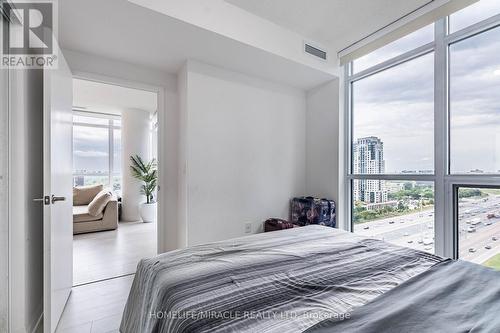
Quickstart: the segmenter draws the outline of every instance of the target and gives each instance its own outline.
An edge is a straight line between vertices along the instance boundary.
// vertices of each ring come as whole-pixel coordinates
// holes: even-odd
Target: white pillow
[[[103,190],[99,192],[89,204],[88,207],[88,211],[89,215],[93,216],[97,216],[102,213],[104,209],[110,200],[111,200],[112,196],[111,192],[110,192],[106,190]]]

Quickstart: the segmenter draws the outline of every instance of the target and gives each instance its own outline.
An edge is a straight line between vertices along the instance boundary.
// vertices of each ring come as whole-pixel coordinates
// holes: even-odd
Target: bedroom
[[[500,2],[494,0],[374,1],[271,1],[217,0],[205,2],[123,0],[97,1],[64,0],[55,5],[58,68],[2,70],[2,163],[2,220],[0,269],[6,273],[0,283],[0,331],[91,332],[145,332],[260,331],[267,332],[340,331],[462,331],[495,332],[500,325],[492,312],[498,310],[497,289],[500,248],[500,198],[498,134]],[[65,249],[71,230],[64,221],[72,202],[56,200],[70,195],[71,186],[66,185],[68,132],[59,131],[56,114],[64,117],[72,79],[85,72],[98,81],[146,87],[158,93],[158,193],[157,240],[159,256],[138,261],[136,274],[72,288]],[[305,195],[335,201],[336,228],[309,226],[264,233],[269,217],[292,221],[291,200]],[[439,311],[447,303],[465,300],[471,308]],[[48,196],[47,206],[31,201]],[[289,223],[274,222],[277,228],[291,227]],[[317,212],[313,208],[303,215],[309,218]],[[15,32],[18,25],[2,21]]]

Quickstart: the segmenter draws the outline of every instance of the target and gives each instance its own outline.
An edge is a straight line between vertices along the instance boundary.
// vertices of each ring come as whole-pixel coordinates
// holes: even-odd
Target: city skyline
[[[423,169],[407,168],[409,169],[398,170],[385,172],[385,170],[378,173],[379,174],[433,174],[434,169]],[[371,137],[379,139],[375,136],[368,136],[370,137],[356,138],[353,139],[353,149],[352,147],[353,155],[353,161],[354,159],[356,142],[360,140],[366,139]],[[464,172],[467,173],[486,173],[487,171],[481,169],[475,168]],[[357,171],[354,167],[353,174],[377,174],[372,172],[365,172]],[[383,143],[383,139],[380,139],[382,142]],[[356,163],[354,161],[353,165]],[[497,171],[500,173],[500,170]]]

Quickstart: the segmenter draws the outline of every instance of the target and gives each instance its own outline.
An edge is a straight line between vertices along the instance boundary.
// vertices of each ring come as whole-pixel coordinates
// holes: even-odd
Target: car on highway
[[[476,218],[469,220],[465,223],[473,225],[477,225],[481,223],[481,219],[479,218]]]
[[[492,239],[493,241],[497,241],[499,239],[497,237],[493,236]]]
[[[409,236],[409,234],[410,233],[406,232],[404,234],[405,237]]]
[[[483,224],[486,226],[492,225],[492,222],[490,221],[485,221]]]
[[[433,240],[430,238],[427,237],[423,239],[423,244],[425,245],[429,245],[433,244]]]
[[[413,243],[413,240],[410,240],[406,243],[411,244]]]
[[[484,248],[489,250],[492,249],[492,246],[488,244],[489,245],[484,246],[486,247]]]
[[[368,230],[369,228],[369,226],[364,226],[363,228],[364,230]]]
[[[394,224],[396,222],[392,221],[389,221],[389,224]]]
[[[496,217],[497,216],[493,213],[489,213],[488,215],[487,213],[487,218],[490,219],[492,219]]]
[[[475,253],[476,251],[476,249],[474,248],[469,248],[468,252],[469,251],[471,253]]]
[[[467,228],[467,232],[470,233],[476,232],[476,228],[474,226],[470,226]]]

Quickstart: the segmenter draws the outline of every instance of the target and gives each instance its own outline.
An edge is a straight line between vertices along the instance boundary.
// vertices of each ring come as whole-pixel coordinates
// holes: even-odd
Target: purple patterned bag
[[[299,197],[291,199],[291,222],[300,225],[318,224],[332,227],[336,227],[336,211],[335,202],[331,200],[311,197]]]

